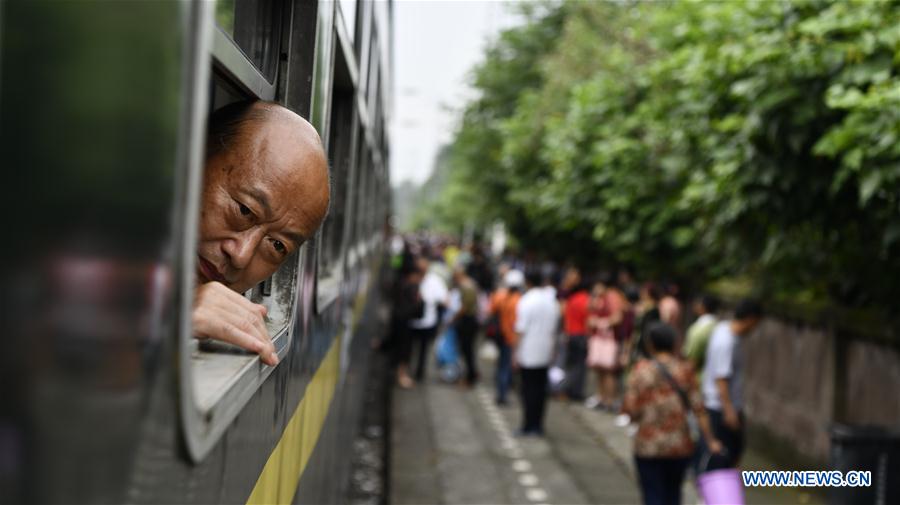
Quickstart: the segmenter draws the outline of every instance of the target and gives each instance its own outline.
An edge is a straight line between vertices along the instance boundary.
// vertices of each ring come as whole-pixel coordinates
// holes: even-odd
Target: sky
[[[450,0],[396,0],[394,4],[394,102],[390,128],[391,138],[391,176],[393,185],[410,180],[417,183],[424,181],[430,174],[438,148],[449,142],[467,98],[473,98],[474,93],[468,84],[470,70],[480,61],[487,43],[496,38],[500,31],[515,24],[517,18],[509,2]]]

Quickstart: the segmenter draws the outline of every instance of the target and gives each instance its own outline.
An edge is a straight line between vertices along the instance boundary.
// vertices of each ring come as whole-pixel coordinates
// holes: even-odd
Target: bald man
[[[196,270],[198,280],[192,317],[195,338],[222,340],[258,354],[265,364],[276,365],[278,359],[264,320],[266,310],[262,305],[254,304],[240,294],[271,276],[286,259],[314,234],[324,219],[329,205],[330,191],[327,160],[320,138],[314,127],[298,115],[280,105],[258,101],[231,104],[215,112],[209,122],[201,208]]]

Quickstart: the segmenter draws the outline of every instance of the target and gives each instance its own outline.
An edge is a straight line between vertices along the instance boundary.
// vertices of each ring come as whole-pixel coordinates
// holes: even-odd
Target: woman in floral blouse
[[[690,363],[674,355],[673,350],[678,338],[675,330],[665,323],[653,323],[648,329],[647,335],[651,358],[637,361],[629,376],[622,410],[639,426],[634,441],[635,460],[645,505],[663,504],[668,505],[681,504],[681,486],[689,460],[695,449],[688,422],[688,405],[695,415],[702,433],[711,451],[717,453],[722,451],[721,443],[714,438],[702,402],[695,374]]]

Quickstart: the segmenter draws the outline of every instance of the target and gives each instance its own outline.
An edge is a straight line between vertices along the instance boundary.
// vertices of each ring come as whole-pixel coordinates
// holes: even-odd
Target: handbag
[[[700,429],[699,422],[696,415],[691,407],[687,394],[677,383],[664,365],[658,361],[654,359],[653,362],[666,380],[673,388],[678,395],[685,410],[689,436],[694,443],[698,442],[700,438]]]

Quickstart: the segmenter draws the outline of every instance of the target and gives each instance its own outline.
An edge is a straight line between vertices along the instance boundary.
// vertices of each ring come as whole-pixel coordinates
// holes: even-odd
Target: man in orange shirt
[[[506,396],[512,380],[512,372],[511,351],[517,342],[517,335],[515,331],[516,310],[521,294],[521,290],[524,284],[524,276],[519,270],[509,270],[503,277],[502,286],[495,291],[491,298],[490,310],[491,314],[499,319],[500,333],[501,338],[497,339],[499,353],[496,374],[496,384],[497,392],[496,403],[504,406],[507,402]]]

